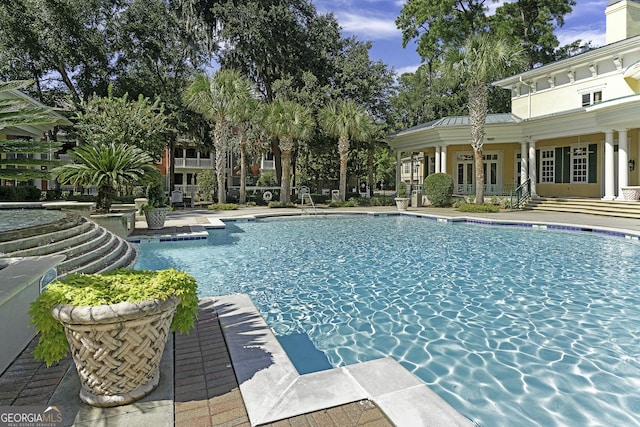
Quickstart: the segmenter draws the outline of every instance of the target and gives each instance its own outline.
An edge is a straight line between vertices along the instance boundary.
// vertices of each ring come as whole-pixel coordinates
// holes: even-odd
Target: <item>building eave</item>
[[[561,60],[521,73],[493,82],[492,85],[507,89],[521,81],[528,81],[562,72],[567,69],[584,64],[596,62],[608,59],[614,59],[635,50],[640,42],[640,36],[636,36],[601,47],[593,49],[565,59]]]

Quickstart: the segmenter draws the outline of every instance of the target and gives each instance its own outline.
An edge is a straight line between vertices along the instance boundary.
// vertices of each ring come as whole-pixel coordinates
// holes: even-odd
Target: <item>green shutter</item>
[[[597,183],[597,154],[598,144],[590,144],[588,147],[588,183]]]
[[[536,173],[536,183],[540,183],[541,166],[540,159],[541,158],[540,151],[538,148],[535,152]]]
[[[562,160],[563,168],[562,179],[563,177],[562,183],[571,183],[571,147],[563,147]]]
[[[563,148],[555,148],[554,171],[554,183],[563,183]]]

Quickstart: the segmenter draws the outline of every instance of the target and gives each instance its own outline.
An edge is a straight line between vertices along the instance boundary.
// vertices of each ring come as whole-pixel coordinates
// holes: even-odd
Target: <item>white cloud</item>
[[[419,68],[421,64],[414,64],[416,65],[411,65],[402,67],[396,70],[397,76],[400,76],[405,73],[413,73]]]
[[[400,33],[395,24],[395,17],[392,19],[386,19],[349,12],[339,12],[335,14],[339,23],[345,32],[356,35],[363,39],[373,40],[388,39],[397,37]]]
[[[604,46],[606,43],[606,35],[602,28],[578,27],[572,27],[574,28],[560,29],[555,31],[561,46],[569,44],[579,39],[584,43],[591,41],[591,46],[596,47]]]

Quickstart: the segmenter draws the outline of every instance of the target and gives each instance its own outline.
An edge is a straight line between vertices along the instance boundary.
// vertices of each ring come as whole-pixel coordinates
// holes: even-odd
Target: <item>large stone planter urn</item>
[[[144,213],[148,228],[153,230],[162,229],[164,225],[167,215],[171,208],[166,207],[164,208],[144,208]]]
[[[54,318],[62,323],[81,382],[80,400],[88,404],[100,407],[109,407],[127,404],[143,397],[155,389],[159,382],[160,373],[159,368],[162,356],[170,331],[171,322],[180,299],[174,296],[166,300],[155,300],[136,303],[125,302],[109,305],[78,307],[70,305],[57,305],[51,311]]]
[[[396,197],[395,200],[397,208],[400,211],[406,211],[408,208],[410,199],[405,197]]]

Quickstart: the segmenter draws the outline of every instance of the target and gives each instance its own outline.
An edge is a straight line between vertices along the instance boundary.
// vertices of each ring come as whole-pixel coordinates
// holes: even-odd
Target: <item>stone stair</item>
[[[640,202],[636,201],[617,201],[619,200],[608,201],[597,199],[573,198],[546,198],[542,197],[529,200],[522,210],[547,211],[577,213],[596,215],[627,218],[640,219]]]
[[[71,273],[99,273],[123,267],[131,267],[137,259],[137,251],[133,245],[102,227],[77,214],[68,212],[65,219],[33,227],[0,233],[0,257],[23,257],[49,255],[63,255],[67,258],[57,267],[59,278]]]

